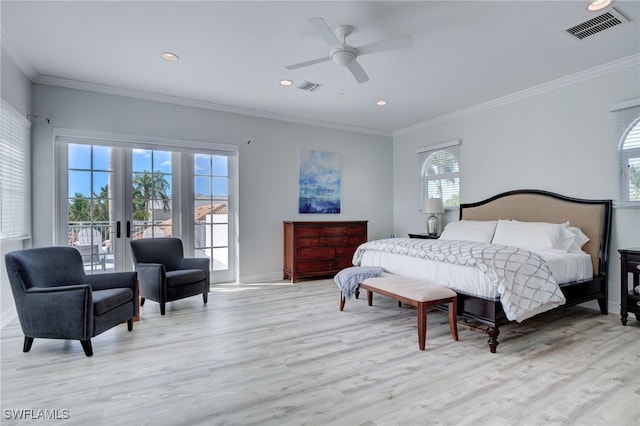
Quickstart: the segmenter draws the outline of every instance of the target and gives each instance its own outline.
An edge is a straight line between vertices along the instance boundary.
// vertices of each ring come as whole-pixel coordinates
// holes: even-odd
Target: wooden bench
[[[458,341],[457,322],[457,295],[454,291],[443,286],[429,281],[406,278],[390,274],[385,274],[381,277],[367,278],[360,284],[360,288],[367,290],[367,297],[368,305],[372,306],[374,292],[391,298],[399,302],[417,307],[417,323],[419,350],[425,350],[427,321],[427,309],[432,306],[444,304],[448,304],[448,314],[451,333],[454,341]],[[344,306],[344,298],[341,297],[340,311]]]

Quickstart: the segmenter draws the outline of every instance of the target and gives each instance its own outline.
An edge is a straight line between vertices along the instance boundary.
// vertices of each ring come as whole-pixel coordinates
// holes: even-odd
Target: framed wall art
[[[341,160],[339,154],[335,153],[310,150],[300,150],[299,196],[299,213],[334,214],[340,214],[341,198]]]

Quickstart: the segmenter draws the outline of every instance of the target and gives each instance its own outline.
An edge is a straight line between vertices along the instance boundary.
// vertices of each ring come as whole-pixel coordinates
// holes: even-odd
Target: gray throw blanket
[[[373,266],[354,266],[342,270],[337,274],[335,275],[334,280],[336,284],[341,290],[345,298],[349,299],[355,292],[361,282],[366,278],[377,277],[381,276],[383,270],[381,267]]]

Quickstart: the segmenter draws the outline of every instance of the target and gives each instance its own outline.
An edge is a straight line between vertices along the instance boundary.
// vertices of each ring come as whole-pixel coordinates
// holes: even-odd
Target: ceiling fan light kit
[[[350,46],[346,45],[342,47],[336,47],[330,50],[330,57],[335,64],[342,66],[346,66],[355,60],[357,56],[357,50]]]
[[[346,37],[352,33],[354,29],[351,25],[341,25],[337,27],[334,34],[329,27],[324,19],[320,17],[309,18],[309,21],[316,30],[319,36],[325,40],[331,48],[328,56],[323,57],[300,63],[287,66],[284,68],[291,70],[313,65],[331,60],[336,64],[347,68],[359,84],[369,81],[369,77],[357,60],[358,57],[366,54],[411,47],[412,41],[410,36],[399,37],[380,41],[364,45],[359,48],[351,46],[346,43]]]

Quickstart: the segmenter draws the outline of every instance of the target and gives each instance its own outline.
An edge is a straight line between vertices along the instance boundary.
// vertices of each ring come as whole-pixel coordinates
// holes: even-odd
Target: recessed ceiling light
[[[378,100],[376,103],[377,106],[383,106],[387,105],[387,101],[385,100]]]
[[[282,79],[279,84],[282,86],[291,86],[293,83],[293,81],[286,79]]]
[[[176,53],[168,52],[162,52],[161,57],[162,55],[162,58],[168,61],[178,61],[179,59],[178,55],[174,54]]]
[[[613,0],[594,0],[588,5],[587,10],[592,12],[599,11],[610,6],[613,2]]]

